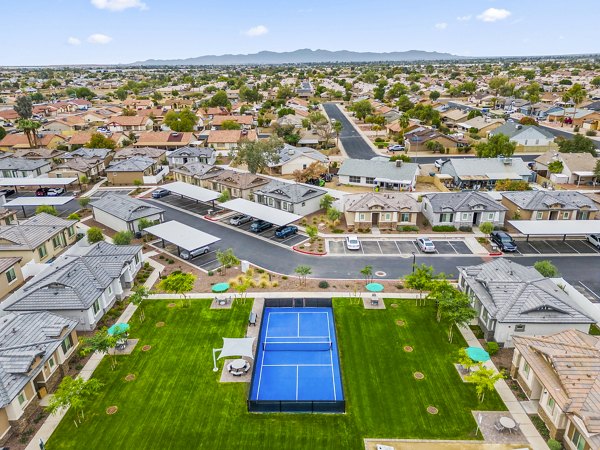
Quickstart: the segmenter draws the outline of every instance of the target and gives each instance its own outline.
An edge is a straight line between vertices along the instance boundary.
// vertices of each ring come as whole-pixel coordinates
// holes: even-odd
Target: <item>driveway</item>
[[[420,255],[426,254],[417,246],[416,241],[410,240],[399,241],[391,240],[362,240],[360,249],[356,251],[351,251],[347,250],[344,240],[331,240],[328,242],[329,248],[329,254],[334,255],[359,256],[368,255],[379,255],[412,257],[413,254]],[[436,249],[434,253],[437,255],[471,255],[472,251],[468,247],[463,240],[435,240],[434,243]]]
[[[369,160],[378,155],[365,140],[356,128],[354,124],[341,112],[337,104],[331,103],[325,103],[323,106],[330,119],[335,119],[344,125],[340,134],[340,140],[345,151],[349,158]]]

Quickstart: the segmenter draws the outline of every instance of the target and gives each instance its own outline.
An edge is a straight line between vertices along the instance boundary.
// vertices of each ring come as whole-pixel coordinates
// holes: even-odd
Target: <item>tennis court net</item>
[[[313,341],[303,342],[285,342],[271,341],[267,341],[262,343],[264,351],[329,351],[332,347],[332,341],[321,341],[317,342]]]

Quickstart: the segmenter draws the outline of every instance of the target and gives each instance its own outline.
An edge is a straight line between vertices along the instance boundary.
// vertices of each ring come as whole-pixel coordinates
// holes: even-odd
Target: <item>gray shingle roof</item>
[[[2,306],[5,311],[76,310],[84,310],[90,308],[114,279],[119,277],[124,265],[133,260],[135,255],[141,250],[141,246],[134,245],[128,246],[117,246],[104,242],[100,242],[90,248],[86,254],[77,256],[69,255],[64,255],[60,257],[34,278],[4,301]]]
[[[441,173],[450,173],[455,172],[457,177],[474,176],[487,176],[494,179],[504,179],[511,174],[515,174],[520,177],[529,176],[531,172],[526,163],[520,158],[514,157],[510,159],[510,164],[505,163],[503,159],[497,158],[452,158],[447,163],[442,166]],[[503,178],[504,173],[506,176]]]
[[[29,381],[37,376],[50,356],[54,353],[61,344],[65,335],[75,329],[77,322],[73,320],[46,312],[30,312],[32,313],[9,314],[0,318],[0,407],[4,407],[12,401],[22,390]],[[32,371],[32,366],[38,356],[41,360]]]
[[[573,210],[577,210],[583,207],[588,207],[590,211],[599,211],[592,199],[578,192],[574,191],[521,191],[519,192],[503,192],[502,196],[524,210],[531,210],[535,211],[548,210],[554,205],[559,204],[562,209]]]
[[[43,159],[30,159],[13,157],[0,158],[0,170],[5,170],[32,171],[50,164],[49,162]]]
[[[457,212],[468,212],[473,211],[476,207],[484,211],[506,211],[507,208],[493,199],[488,195],[484,193],[474,192],[451,192],[449,193],[435,193],[423,195],[429,200],[434,213],[439,213],[452,211]]]
[[[150,205],[142,201],[126,196],[109,194],[91,203],[91,206],[127,222],[154,215],[159,214],[164,212],[164,210]]]
[[[113,151],[109,149],[99,148],[89,148],[81,147],[81,148],[65,154],[64,158],[80,157],[89,158],[99,158],[104,159]]]
[[[465,267],[458,267],[459,272],[463,272],[466,281],[493,319],[499,322],[520,323],[594,323],[595,321],[580,310],[573,300],[553,282],[548,278],[543,277],[539,272],[532,267],[523,266],[503,258],[498,258],[480,265]]]
[[[404,163],[398,168],[395,162],[386,162],[367,160],[347,159],[342,164],[337,175],[348,176],[354,176],[378,178],[400,181],[412,180],[419,171],[419,165],[414,163]]]
[[[269,165],[272,167],[277,167],[285,164],[297,158],[302,156],[310,158],[322,163],[326,163],[328,160],[328,158],[320,152],[309,147],[297,147],[286,144],[278,151],[279,157],[279,162]]]
[[[22,257],[0,257],[0,273],[3,273],[9,269],[22,260]]]
[[[313,186],[311,187],[296,183],[287,183],[275,180],[255,191],[256,194],[276,198],[296,204],[310,199],[324,195],[326,191]]]
[[[215,151],[214,149],[207,147],[208,148],[200,147],[193,147],[187,146],[175,150],[168,155],[168,158],[183,156],[188,157],[206,157],[210,158]]]
[[[538,127],[534,125],[522,125],[518,123],[512,122],[506,122],[506,123],[497,128],[491,132],[490,131],[490,136],[498,135],[499,134],[503,134],[511,138],[519,135],[527,130],[532,129],[543,136],[543,137],[553,139],[554,135],[548,131],[542,128]]]
[[[420,210],[418,203],[411,195],[402,193],[379,193],[369,192],[365,193],[351,194],[344,196],[344,210],[350,212],[370,211],[373,207],[386,211],[396,211],[407,210],[411,212],[419,212]]]
[[[0,250],[22,250],[24,249],[33,250],[59,233],[78,222],[75,220],[68,220],[45,213],[41,213],[29,219],[16,224],[0,226]]]
[[[142,172],[150,167],[155,164],[154,160],[150,158],[141,156],[131,157],[131,158],[113,162],[106,168],[106,172]]]

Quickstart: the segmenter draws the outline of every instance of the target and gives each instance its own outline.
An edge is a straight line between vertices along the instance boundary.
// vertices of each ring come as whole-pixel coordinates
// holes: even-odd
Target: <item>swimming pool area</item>
[[[264,308],[248,405],[249,411],[254,412],[345,412],[345,405],[332,306],[310,307],[278,307],[268,306]]]

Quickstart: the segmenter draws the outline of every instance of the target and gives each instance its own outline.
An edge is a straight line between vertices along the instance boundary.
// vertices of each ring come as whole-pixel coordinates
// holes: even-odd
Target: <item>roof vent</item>
[[[403,161],[401,160],[396,160],[395,162],[396,167],[401,167],[403,163]]]
[[[177,132],[172,132],[171,135],[172,137],[176,137],[180,134]]]

